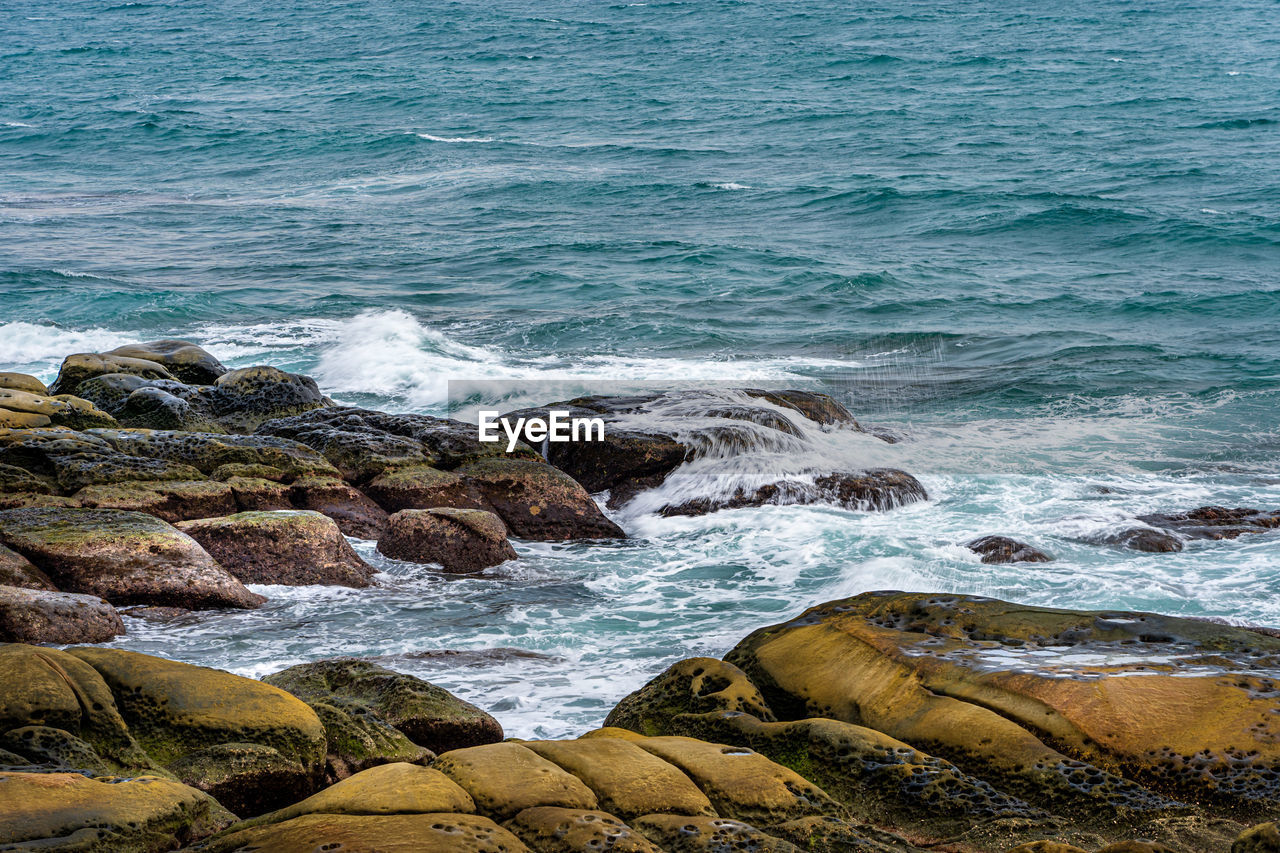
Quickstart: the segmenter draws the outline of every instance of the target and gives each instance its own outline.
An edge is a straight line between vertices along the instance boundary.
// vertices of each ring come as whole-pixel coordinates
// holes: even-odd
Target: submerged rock
[[[359,557],[346,540],[335,522],[318,512],[308,511],[240,512],[226,517],[206,518],[178,523],[178,529],[191,536],[215,558],[221,566],[245,583],[298,585],[315,584],[331,584],[359,588],[370,586],[376,570]]]
[[[1176,534],[1166,530],[1147,527],[1132,527],[1104,536],[1095,541],[1100,544],[1150,553],[1174,553],[1182,551],[1184,546],[1182,538]]]
[[[517,558],[517,554],[507,539],[507,528],[498,516],[484,510],[468,509],[436,508],[420,510],[414,509],[398,511],[390,517],[388,531],[378,542],[378,551],[389,557],[423,563],[439,563],[446,572],[459,573],[475,572]]]
[[[906,472],[895,469],[874,469],[855,473],[838,473],[816,477],[813,482],[785,481],[770,484],[751,490],[740,489],[728,496],[695,499],[676,505],[663,506],[658,512],[665,516],[684,516],[701,515],[718,510],[751,507],[774,504],[781,505],[827,503],[858,511],[882,511],[929,499],[927,493],[919,481]]]
[[[125,631],[122,621],[114,608],[101,599],[94,596],[0,585],[0,642],[65,644],[106,642]]]
[[[967,543],[965,547],[981,555],[983,563],[994,564],[1025,562],[1051,562],[1053,558],[1046,553],[1032,546],[1007,537],[991,535],[978,538]]]
[[[1248,533],[1259,533],[1280,528],[1280,511],[1267,511],[1245,508],[1229,508],[1218,506],[1206,506],[1183,513],[1163,514],[1140,516],[1138,520],[1155,527],[1170,529],[1190,539],[1203,539],[1212,540],[1233,539]]]

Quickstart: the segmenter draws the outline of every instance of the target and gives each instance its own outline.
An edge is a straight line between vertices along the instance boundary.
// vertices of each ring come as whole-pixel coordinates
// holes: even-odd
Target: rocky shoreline
[[[244,584],[373,586],[376,574],[345,538],[375,540],[380,554],[467,574],[517,558],[509,540],[615,540],[627,535],[605,512],[639,501],[658,515],[691,515],[760,504],[821,503],[876,512],[929,498],[917,478],[900,469],[819,469],[770,481],[745,481],[711,497],[658,488],[704,455],[788,446],[805,429],[853,431],[888,442],[827,396],[805,392],[743,389],[730,401],[690,392],[630,397],[588,397],[513,414],[561,409],[606,420],[605,441],[506,447],[478,442],[474,425],[423,415],[392,414],[334,404],[310,378],[261,365],[232,371],[189,341],[159,341],[68,357],[50,388],[31,376],[0,372],[0,643],[0,850],[156,851],[171,850],[800,851],[1279,851],[1280,846],[1280,640],[1271,632],[1143,613],[1056,611],[961,595],[877,592],[818,606],[783,624],[755,631],[723,657],[681,661],[620,702],[599,729],[565,741],[505,741],[499,720],[429,683],[361,659],[316,660],[256,680],[152,656],[93,646],[125,631],[118,610],[257,608],[265,600]],[[1104,546],[1173,552],[1192,539],[1228,539],[1280,528],[1280,512],[1205,507],[1144,517]],[[1053,558],[1034,546],[989,534],[967,544],[987,562],[1044,562]]]

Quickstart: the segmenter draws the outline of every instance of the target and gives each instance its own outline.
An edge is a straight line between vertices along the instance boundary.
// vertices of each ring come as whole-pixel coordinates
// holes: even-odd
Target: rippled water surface
[[[832,392],[861,419],[907,437],[893,446],[845,435],[830,452],[911,470],[929,489],[931,501],[881,515],[818,507],[770,507],[667,520],[636,509],[617,517],[633,539],[614,545],[517,544],[522,560],[477,577],[451,578],[364,552],[387,571],[378,589],[263,588],[272,601],[256,613],[199,615],[177,625],[133,621],[120,645],[256,674],[320,655],[364,654],[430,678],[495,711],[512,734],[564,734],[597,724],[618,698],[678,657],[721,653],[747,632],[819,601],[881,587],[975,592],[1039,604],[1136,608],[1279,623],[1280,541],[1272,535],[1190,545],[1181,554],[1143,555],[1085,543],[1137,514],[1219,504],[1280,508],[1280,43],[1270,2],[909,3],[603,2],[166,3],[13,2],[0,29],[0,366],[53,375],[62,355],[166,335],[192,337],[234,365],[268,362],[311,373],[339,400],[400,410],[443,412],[448,380],[540,379],[573,394],[590,380],[773,381]],[[958,543],[996,532],[1024,538],[1058,557],[1049,565],[987,567]]]

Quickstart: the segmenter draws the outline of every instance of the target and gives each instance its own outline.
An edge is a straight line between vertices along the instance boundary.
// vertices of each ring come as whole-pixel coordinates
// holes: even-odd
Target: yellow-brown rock
[[[748,850],[754,853],[800,853],[800,849],[789,842],[767,834],[752,825],[730,819],[699,816],[694,817],[664,814],[650,814],[633,820],[633,827],[668,853],[718,853],[731,850]]]
[[[598,805],[597,797],[582,781],[519,743],[504,742],[453,750],[440,756],[432,766],[448,776],[471,795],[479,811],[498,820],[506,820],[527,809],[538,807],[559,807],[582,810],[595,810]]]
[[[598,811],[553,807],[539,807],[523,810],[505,826],[538,853],[636,853],[661,853],[661,849],[614,816]]]
[[[286,853],[294,851],[340,851],[344,853],[530,853],[529,849],[516,837],[487,818],[468,814],[440,813],[384,816],[313,814],[278,823],[231,830],[192,848],[200,853],[230,853],[243,850]]]

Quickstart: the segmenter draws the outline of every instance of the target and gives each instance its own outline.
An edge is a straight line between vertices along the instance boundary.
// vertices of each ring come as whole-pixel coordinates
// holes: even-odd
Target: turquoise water
[[[910,440],[874,449],[875,460],[919,475],[934,500],[883,516],[816,508],[760,508],[696,519],[618,518],[634,539],[617,547],[520,545],[523,560],[479,578],[445,579],[420,566],[387,563],[386,585],[375,591],[268,589],[273,603],[255,614],[206,615],[178,628],[132,621],[123,645],[256,674],[326,654],[381,654],[495,710],[513,734],[563,734],[596,724],[619,697],[678,656],[721,653],[747,631],[818,601],[873,588],[947,589],[1064,606],[1121,606],[1279,623],[1280,549],[1274,536],[1191,545],[1180,555],[1139,555],[1083,543],[1135,514],[1215,503],[1280,508],[1280,39],[1271,2],[912,3],[610,2],[133,3],[9,2],[0,43],[0,365],[52,376],[63,354],[165,335],[192,337],[234,365],[265,361],[312,373],[337,399],[394,409],[443,412],[448,379],[674,379],[775,380],[834,393],[863,420],[897,429]],[[994,531],[1024,537],[1059,557],[1044,567],[985,567],[956,543]]]

